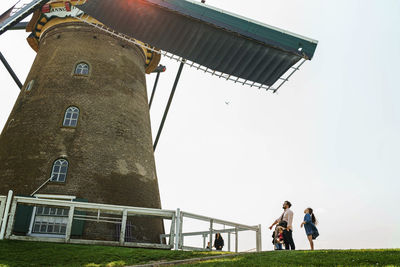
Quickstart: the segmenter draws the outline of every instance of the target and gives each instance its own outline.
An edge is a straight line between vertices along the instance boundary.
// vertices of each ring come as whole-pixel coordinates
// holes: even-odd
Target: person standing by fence
[[[314,250],[314,244],[313,240],[315,240],[319,235],[319,233],[315,225],[317,224],[317,221],[312,208],[308,208],[303,212],[305,213],[304,220],[301,225],[302,228],[304,224],[305,231],[310,244],[311,250]]]
[[[222,250],[222,249],[224,245],[224,241],[220,233],[216,233],[215,237],[214,246],[216,249],[217,250]]]
[[[289,208],[293,205],[288,201],[284,201],[282,209],[283,207],[284,211],[280,217],[274,221],[272,225],[268,228],[272,231],[273,226],[277,224],[282,227],[286,228],[283,233],[285,248],[287,250],[292,249],[290,250],[295,250],[295,246],[292,235],[293,227],[292,228],[293,218],[293,211]]]

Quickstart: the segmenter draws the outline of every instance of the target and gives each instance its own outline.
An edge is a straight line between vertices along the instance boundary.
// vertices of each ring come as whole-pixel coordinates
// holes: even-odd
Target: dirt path
[[[197,263],[203,261],[218,259],[223,258],[228,258],[238,256],[238,255],[249,254],[248,252],[243,252],[241,253],[236,253],[220,255],[204,257],[193,258],[189,259],[170,261],[166,262],[166,261],[155,262],[146,264],[126,266],[127,267],[148,267],[167,266],[172,266],[176,265],[185,264]]]

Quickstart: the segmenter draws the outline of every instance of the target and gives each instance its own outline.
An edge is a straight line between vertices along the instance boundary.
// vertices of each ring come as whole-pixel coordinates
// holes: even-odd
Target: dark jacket
[[[224,245],[224,241],[222,237],[223,236],[219,236],[219,238],[215,238],[214,245],[215,248],[221,247],[221,249]]]

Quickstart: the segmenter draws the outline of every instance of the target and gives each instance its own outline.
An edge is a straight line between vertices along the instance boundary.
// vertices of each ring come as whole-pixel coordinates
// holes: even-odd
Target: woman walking
[[[303,212],[305,213],[304,220],[301,225],[302,228],[304,224],[305,231],[310,244],[311,250],[314,250],[314,244],[313,240],[315,240],[319,235],[318,231],[315,225],[317,224],[317,221],[313,212],[313,210],[312,208],[308,208]]]

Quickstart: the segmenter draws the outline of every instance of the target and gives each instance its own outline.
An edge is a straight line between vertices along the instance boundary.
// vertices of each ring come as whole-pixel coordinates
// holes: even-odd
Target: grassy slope
[[[212,266],[266,266],[400,266],[400,249],[391,249],[385,250],[345,250],[305,251],[273,251],[254,254],[242,255],[235,257],[208,261],[192,265],[205,267]]]
[[[142,249],[119,247],[100,246],[78,245],[51,243],[14,241],[6,240],[0,242],[0,267],[11,267],[16,266],[20,267],[27,266],[87,266],[93,267],[96,266],[121,266],[165,260],[169,261],[174,260],[205,256],[209,256],[210,253],[191,252],[160,250]]]
[[[12,241],[0,241],[0,267],[25,266],[85,266],[89,267],[102,266],[107,266],[111,267],[118,266],[131,265],[156,261],[169,261],[206,256],[218,255],[218,253],[192,252],[127,248],[121,247],[78,245],[52,243]],[[400,249],[392,249],[388,250],[349,250],[307,251],[274,251],[241,255],[222,259],[212,260],[196,264],[194,266],[314,266],[400,266]]]

